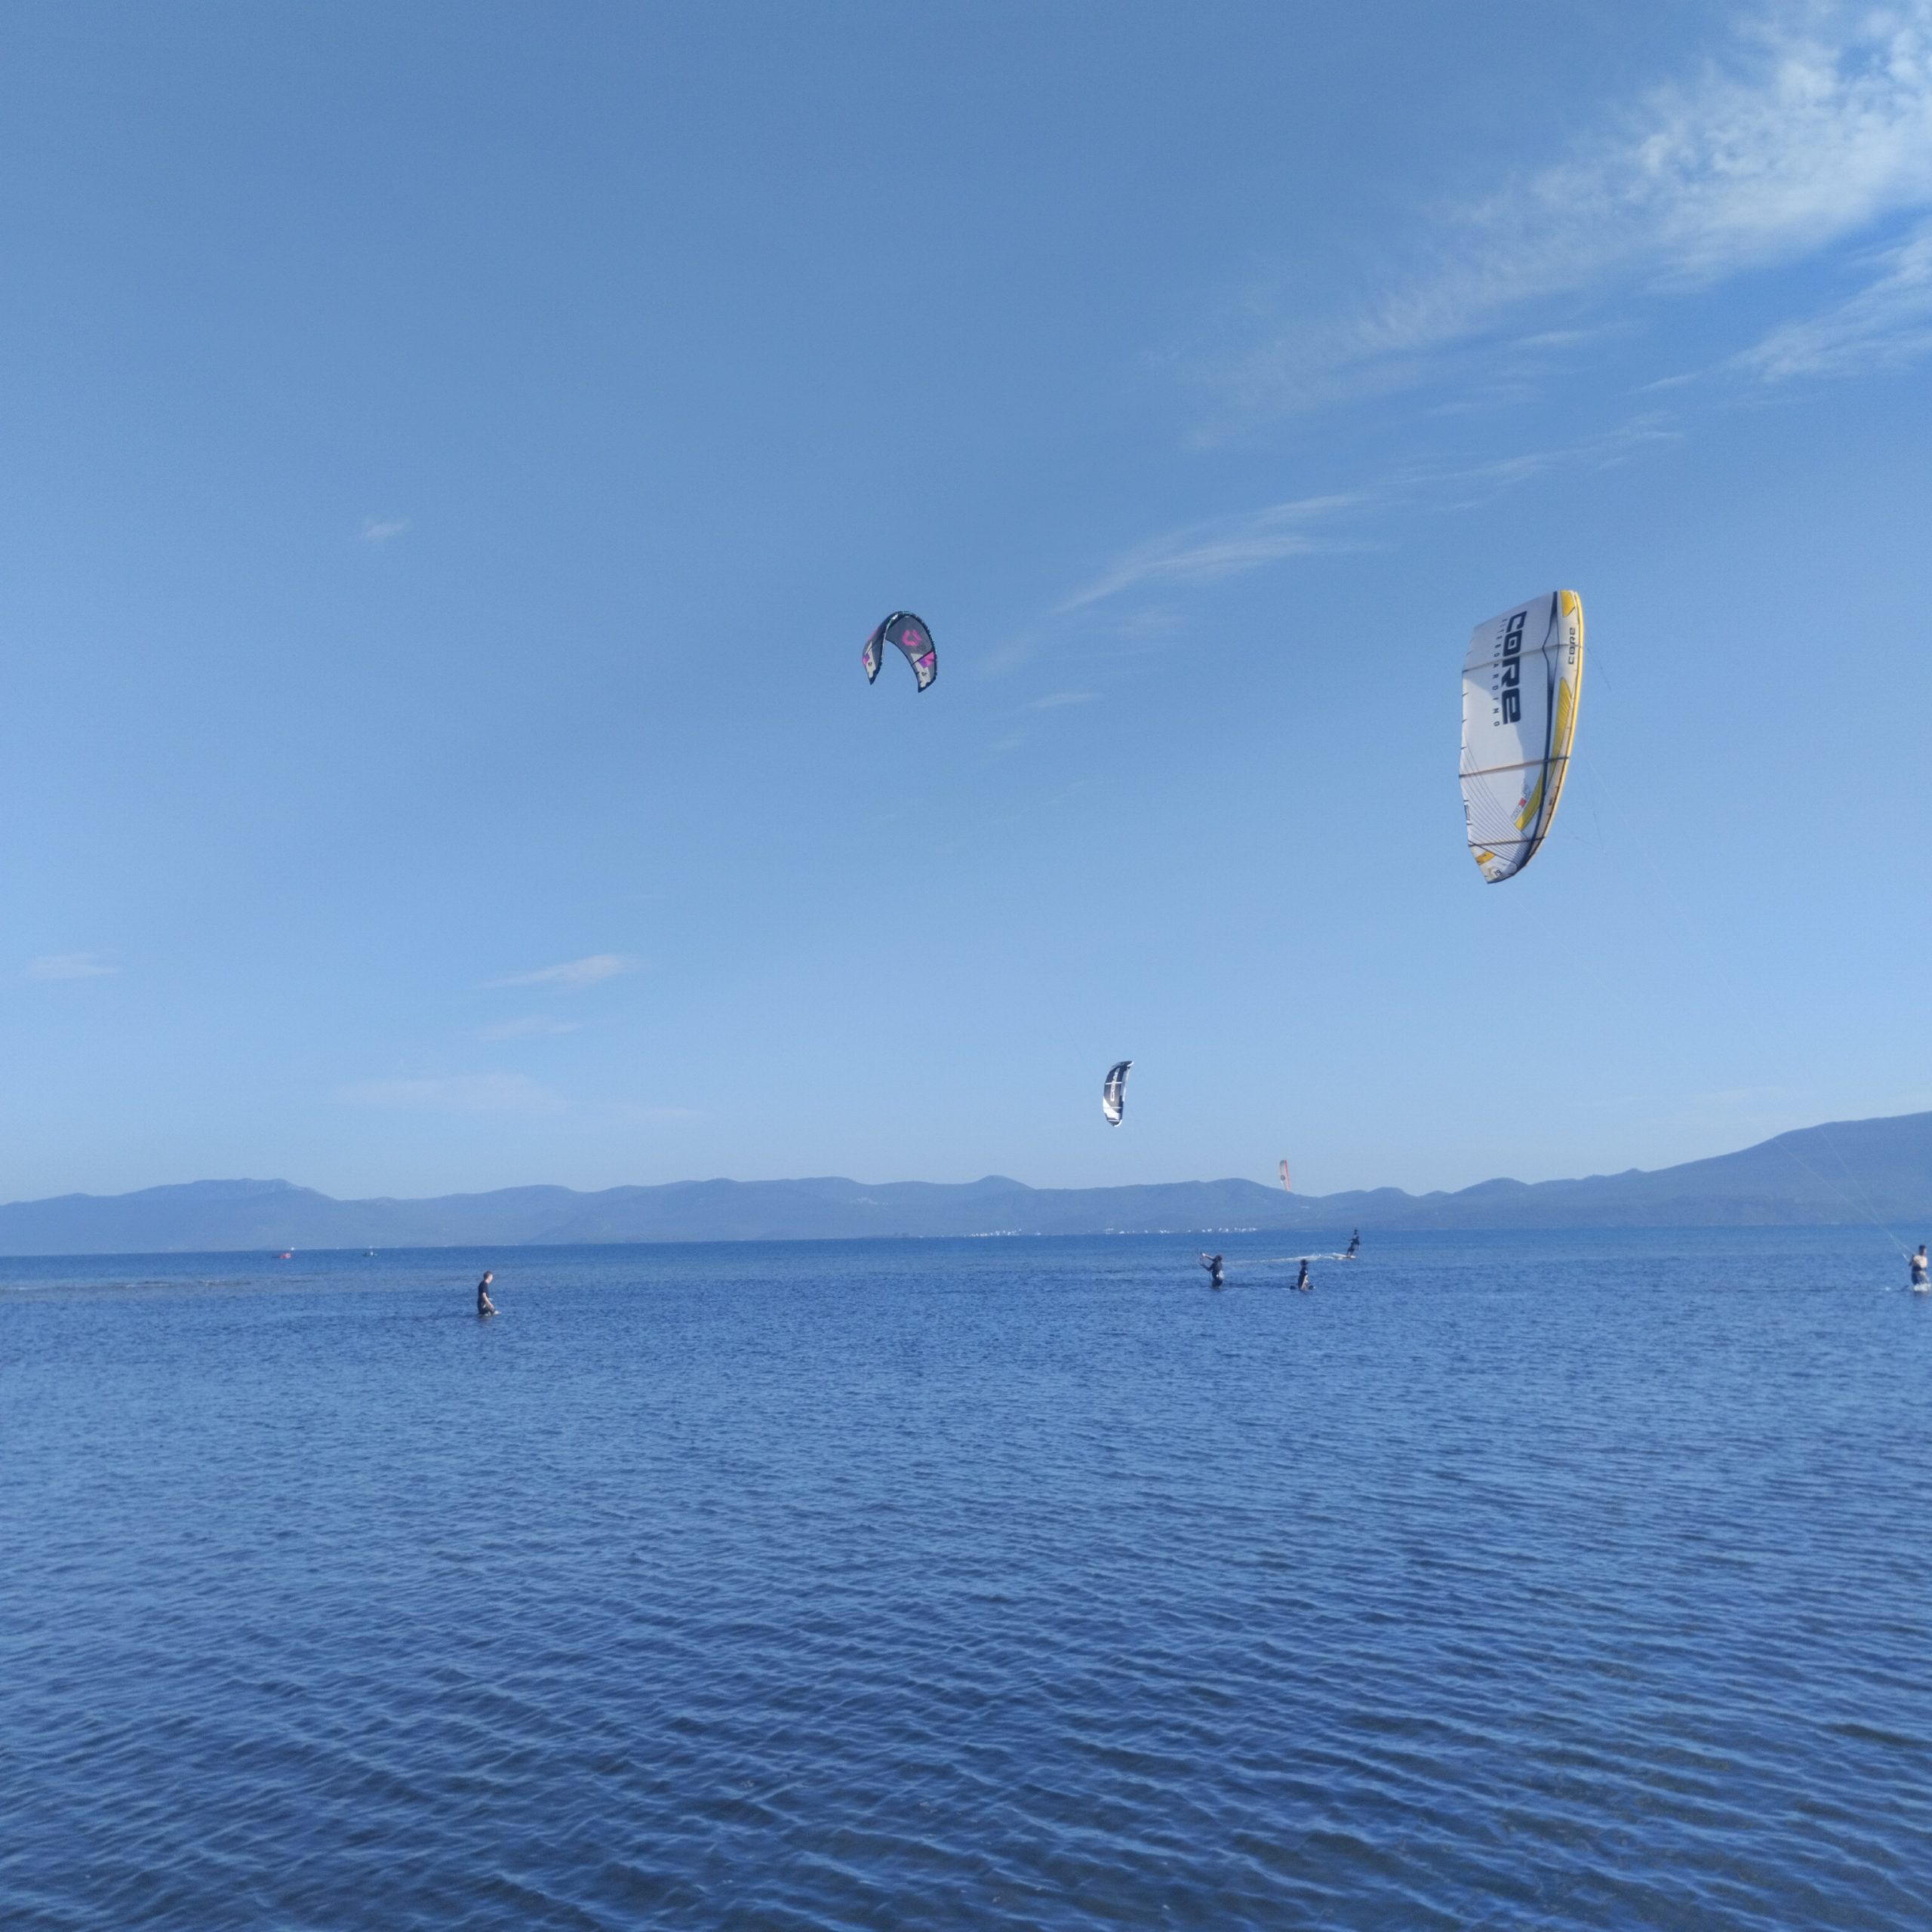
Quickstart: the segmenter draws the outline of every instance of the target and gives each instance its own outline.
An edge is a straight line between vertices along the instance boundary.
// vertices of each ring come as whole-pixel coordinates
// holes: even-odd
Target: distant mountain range
[[[1896,1223],[1915,1241],[1932,1232],[1932,1112],[1800,1129],[1740,1152],[1657,1171],[1527,1184],[1504,1179],[1418,1197],[1392,1188],[1304,1197],[1243,1179],[1089,1189],[1037,1189],[998,1176],[961,1185],[907,1182],[870,1186],[836,1178],[764,1182],[697,1181],[583,1192],[536,1186],[427,1199],[341,1201],[285,1181],[203,1181],[109,1197],[78,1195],[0,1205],[0,1254],[17,1256],[361,1247],[516,1245],[918,1236],[1406,1228],[1420,1229]]]

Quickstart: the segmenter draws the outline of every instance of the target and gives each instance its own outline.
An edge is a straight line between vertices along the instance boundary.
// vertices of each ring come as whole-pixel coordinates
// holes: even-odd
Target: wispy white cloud
[[[1520,325],[1536,305],[1704,288],[1746,271],[1798,261],[1874,232],[1882,224],[1932,206],[1932,0],[1878,6],[1790,0],[1746,17],[1725,61],[1648,94],[1617,125],[1579,143],[1564,158],[1474,202],[1440,211],[1435,262],[1352,315],[1286,331],[1233,372],[1237,392],[1250,407],[1286,408],[1406,384],[1438,368],[1441,357]],[[1916,316],[1878,300],[1857,322],[1869,346],[1895,317],[1915,328]]]
[[[564,1110],[568,1104],[562,1097],[519,1073],[491,1073],[457,1076],[381,1079],[352,1083],[337,1089],[334,1098],[343,1103],[395,1109],[442,1112],[472,1115],[552,1115]]]
[[[1484,266],[1503,272],[1494,300],[1506,304],[1545,291],[1569,291],[1630,269],[1665,285],[1699,286],[1746,269],[1798,258],[1932,199],[1932,5],[1913,0],[1902,6],[1786,5],[1746,21],[1734,65],[1652,93],[1625,128],[1470,213],[1471,223],[1500,245]]]
[[[1151,540],[1124,553],[1097,579],[1064,601],[1058,609],[1066,614],[1115,596],[1124,590],[1154,583],[1204,584],[1294,555],[1354,547],[1322,526],[1343,511],[1356,507],[1364,500],[1359,494],[1340,494],[1284,502],[1257,511],[1193,524]]]
[[[99,952],[78,952],[42,955],[29,961],[23,971],[29,979],[48,981],[91,979],[114,975],[119,969]]]
[[[410,520],[405,518],[387,520],[365,518],[359,534],[360,540],[380,546],[406,533],[411,528]]]
[[[1395,477],[1381,494],[1386,500],[1432,497],[1441,508],[1463,507],[1555,471],[1567,469],[1605,469],[1617,467],[1647,451],[1681,441],[1681,432],[1662,411],[1649,411],[1634,417],[1605,432],[1571,443],[1463,466],[1418,467]]]
[[[1373,515],[1399,506],[1450,509],[1469,506],[1561,468],[1613,468],[1647,449],[1679,440],[1680,433],[1660,412],[1636,417],[1604,434],[1564,445],[1461,466],[1414,465],[1392,470],[1371,485],[1351,491],[1297,500],[1184,527],[1128,550],[1097,580],[1059,608],[1069,612],[1151,584],[1211,583],[1268,566],[1294,555],[1363,549],[1371,543]],[[1330,518],[1343,527],[1316,530],[1309,525]]]
[[[561,1020],[547,1015],[528,1015],[495,1023],[478,1029],[478,1037],[488,1041],[502,1041],[519,1038],[565,1035],[580,1030],[580,1023]]]
[[[1041,711],[1080,705],[1093,701],[1097,694],[1091,691],[1069,691],[1044,695],[1030,700],[1021,708],[1027,711]]]
[[[1881,272],[1867,287],[1814,316],[1782,325],[1734,360],[1732,367],[1770,383],[1802,377],[1835,377],[1901,366],[1932,350],[1932,223],[1927,223],[1878,258]]]
[[[597,984],[636,970],[641,962],[630,956],[614,953],[601,953],[498,979],[487,983],[492,988],[546,986],[574,991]]]

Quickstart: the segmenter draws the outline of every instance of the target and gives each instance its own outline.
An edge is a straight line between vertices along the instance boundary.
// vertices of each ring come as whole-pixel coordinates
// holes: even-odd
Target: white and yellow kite
[[[1500,882],[1518,874],[1536,854],[1555,820],[1574,740],[1583,659],[1583,618],[1579,595],[1567,589],[1538,597],[1475,627],[1463,669],[1461,781],[1469,848],[1486,881]]]

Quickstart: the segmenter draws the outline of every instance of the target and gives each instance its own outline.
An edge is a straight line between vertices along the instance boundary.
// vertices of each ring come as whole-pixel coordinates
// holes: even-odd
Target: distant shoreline
[[[1313,1197],[1244,1178],[1086,1189],[1038,1189],[1001,1176],[965,1183],[865,1183],[834,1177],[774,1181],[691,1181],[586,1192],[535,1186],[418,1200],[343,1201],[281,1180],[207,1180],[112,1196],[75,1195],[0,1205],[0,1255],[16,1257],[531,1247],[1160,1234],[1191,1236],[1384,1230],[1506,1232],[1511,1229],[1865,1226],[1915,1243],[1932,1230],[1932,1112],[1801,1129],[1740,1152],[1666,1169],[1532,1183],[1494,1180],[1456,1192],[1414,1195],[1392,1186]]]

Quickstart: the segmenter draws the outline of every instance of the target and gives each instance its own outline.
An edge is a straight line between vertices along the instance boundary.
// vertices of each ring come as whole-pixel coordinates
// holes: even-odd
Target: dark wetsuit
[[[497,1312],[488,1294],[491,1276],[486,1275],[478,1284],[476,1312],[480,1316],[493,1315]]]
[[[1354,1258],[1357,1254],[1359,1246],[1359,1234],[1358,1230],[1352,1235],[1352,1238],[1346,1252],[1346,1258]]]
[[[1210,1257],[1204,1257],[1201,1264],[1210,1274],[1211,1287],[1217,1289],[1223,1287],[1223,1257],[1217,1254]]]
[[[1307,1261],[1304,1260],[1300,1263],[1300,1273],[1295,1286],[1297,1289],[1305,1292],[1312,1291],[1312,1285]]]

